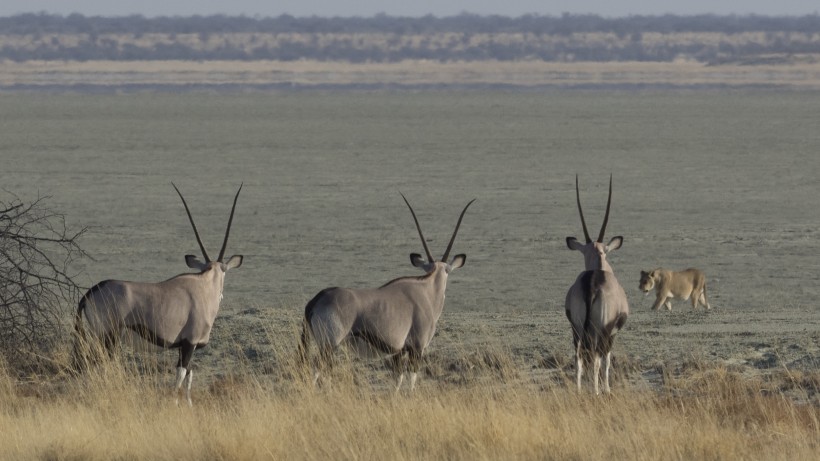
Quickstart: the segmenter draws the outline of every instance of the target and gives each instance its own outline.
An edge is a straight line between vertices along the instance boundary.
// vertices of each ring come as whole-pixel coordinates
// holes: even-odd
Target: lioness
[[[676,298],[683,300],[691,299],[693,309],[697,309],[698,301],[708,309],[712,309],[706,297],[706,282],[704,273],[697,269],[691,268],[678,272],[658,268],[649,272],[641,271],[639,288],[647,294],[654,288],[656,292],[656,299],[652,309],[657,310],[661,305],[665,305],[671,311],[671,299]]]

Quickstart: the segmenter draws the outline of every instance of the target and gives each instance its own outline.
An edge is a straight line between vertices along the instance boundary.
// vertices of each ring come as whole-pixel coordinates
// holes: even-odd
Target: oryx
[[[436,261],[429,249],[413,209],[402,193],[404,200],[411,212],[426,255],[426,261],[420,254],[410,253],[411,264],[425,271],[426,275],[397,278],[376,289],[325,288],[306,304],[299,352],[303,362],[307,359],[309,335],[313,337],[319,349],[319,364],[314,375],[314,385],[318,381],[322,368],[331,369],[333,351],[344,342],[353,343],[358,346],[366,346],[375,352],[391,357],[393,371],[397,374],[396,392],[400,390],[406,366],[410,369],[410,388],[414,389],[422,354],[432,339],[436,329],[436,324],[443,311],[447,280],[450,272],[463,266],[466,260],[466,254],[459,254],[447,261],[464,215],[473,200],[466,205],[460,215],[449,243],[441,259]],[[407,366],[404,358],[407,353]]]
[[[576,200],[586,241],[582,244],[573,237],[567,237],[566,241],[568,248],[582,252],[585,260],[585,270],[581,272],[567,293],[565,305],[566,314],[572,326],[576,360],[576,381],[578,389],[581,390],[581,377],[583,372],[584,362],[592,362],[595,394],[599,394],[599,377],[602,357],[605,357],[604,389],[605,393],[610,393],[609,376],[611,361],[611,348],[614,336],[625,324],[629,311],[626,294],[606,259],[607,252],[620,248],[624,238],[620,236],[613,237],[605,246],[603,242],[610,211],[612,188],[612,180],[610,176],[609,195],[604,220],[596,241],[591,240],[585,222],[580,200],[577,174],[576,176]]]
[[[160,347],[180,349],[175,384],[177,400],[183,380],[187,378],[186,389],[187,402],[191,405],[191,394],[192,372],[189,365],[194,350],[207,346],[214,321],[218,313],[222,296],[225,273],[230,269],[239,267],[244,259],[242,255],[231,256],[227,261],[223,260],[238,197],[242,187],[236,193],[225,233],[223,244],[217,259],[213,260],[208,256],[186,202],[178,188],[171,183],[181,198],[203,256],[204,262],[193,255],[186,255],[185,260],[188,267],[199,270],[199,273],[184,273],[159,283],[148,283],[113,280],[103,281],[89,289],[80,301],[75,317],[75,328],[78,346],[86,336],[83,327],[82,315],[84,311],[93,338],[102,342],[110,355],[123,329],[132,330],[148,341]],[[79,357],[79,350],[75,350],[75,358]]]

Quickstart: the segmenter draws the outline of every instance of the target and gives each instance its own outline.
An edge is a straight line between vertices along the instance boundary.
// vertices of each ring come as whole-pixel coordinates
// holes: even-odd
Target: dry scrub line
[[[422,60],[393,63],[370,63],[354,64],[343,62],[309,61],[88,61],[48,61],[6,62],[0,67],[0,86],[49,86],[96,85],[100,86],[145,85],[260,85],[294,84],[299,86],[388,84],[409,85],[510,85],[524,87],[546,85],[661,85],[684,86],[711,85],[759,85],[804,88],[820,88],[820,63],[803,63],[791,65],[731,65],[709,66],[701,63],[686,61],[663,63],[636,62],[568,63],[533,61],[500,62],[496,61],[458,62],[442,62]]]

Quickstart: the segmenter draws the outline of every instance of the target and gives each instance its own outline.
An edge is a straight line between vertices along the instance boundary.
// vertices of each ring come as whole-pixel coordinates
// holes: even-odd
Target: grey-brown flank
[[[393,280],[376,289],[327,288],[321,291],[306,304],[300,348],[300,355],[304,364],[308,357],[309,336],[314,338],[319,350],[319,361],[314,376],[314,385],[318,382],[321,372],[332,367],[332,352],[343,343],[351,343],[391,357],[392,369],[397,376],[396,393],[401,388],[406,368],[410,370],[410,389],[414,389],[418,371],[423,353],[434,336],[437,322],[443,311],[447,280],[450,272],[463,266],[467,255],[459,254],[447,261],[465,212],[475,199],[471,200],[462,211],[448,245],[441,259],[436,261],[428,247],[415,214],[407,199],[402,195],[413,217],[426,254],[426,260],[418,253],[409,254],[412,265],[427,272],[422,277],[404,277]]]
[[[624,238],[620,236],[613,237],[607,245],[602,244],[609,216],[612,192],[612,180],[610,176],[609,195],[604,220],[597,239],[593,242],[588,233],[581,206],[577,174],[576,177],[576,199],[586,241],[583,245],[573,237],[567,237],[566,242],[570,249],[580,251],[585,257],[585,271],[581,272],[567,293],[565,305],[567,317],[572,326],[576,358],[576,384],[579,391],[581,387],[581,379],[585,362],[593,364],[594,393],[599,394],[599,377],[602,357],[605,357],[604,391],[610,394],[609,375],[611,363],[611,348],[614,336],[625,324],[629,311],[627,297],[606,259],[606,254],[621,247]]]
[[[194,350],[207,346],[213,324],[218,313],[222,295],[225,273],[230,269],[240,267],[244,257],[240,255],[231,256],[225,263],[223,260],[238,197],[242,187],[236,193],[221,250],[216,260],[211,260],[206,251],[184,198],[176,186],[172,184],[181,198],[204,258],[204,262],[193,255],[185,255],[187,266],[201,272],[181,274],[159,283],[147,283],[113,280],[106,280],[92,287],[81,299],[75,317],[75,329],[77,336],[74,359],[81,357],[80,346],[87,340],[82,319],[84,313],[94,340],[101,341],[111,355],[123,329],[131,329],[148,341],[160,347],[180,349],[175,384],[177,400],[183,381],[187,379],[186,388],[187,403],[191,405],[192,372],[189,366]]]

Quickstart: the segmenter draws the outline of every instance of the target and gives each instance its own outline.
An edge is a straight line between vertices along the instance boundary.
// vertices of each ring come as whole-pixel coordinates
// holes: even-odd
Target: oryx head
[[[618,236],[614,237],[604,246],[603,241],[609,216],[610,210],[612,190],[612,176],[610,176],[609,193],[605,215],[597,240],[593,242],[590,237],[587,229],[581,205],[578,183],[578,177],[576,174],[576,196],[578,209],[580,216],[586,242],[582,244],[574,237],[567,237],[566,242],[568,247],[573,250],[577,250],[583,253],[585,260],[585,266],[586,270],[602,270],[611,271],[611,268],[606,260],[606,254],[610,251],[620,248],[623,242],[623,236]]]
[[[240,267],[243,260],[243,255],[235,255],[228,258],[227,263],[223,260],[228,240],[238,196],[243,186],[241,185],[235,196],[227,226],[222,246],[218,257],[215,261],[210,258],[203,244],[187,204],[179,189],[172,183],[172,185],[182,200],[184,206],[203,256],[204,261],[200,260],[196,255],[186,255],[185,260],[188,267],[199,270],[203,273],[210,270],[218,270],[217,274],[222,277],[228,269]]]
[[[464,215],[467,209],[476,199],[471,200],[464,208],[459,217],[454,231],[447,247],[441,259],[436,261],[429,249],[413,209],[403,194],[401,194],[412,215],[422,243],[427,259],[425,260],[419,253],[411,253],[410,257],[412,265],[422,269],[428,273],[432,272],[437,266],[441,266],[448,274],[453,270],[461,267],[466,263],[466,254],[458,254],[448,261],[448,258],[458,231]]]

